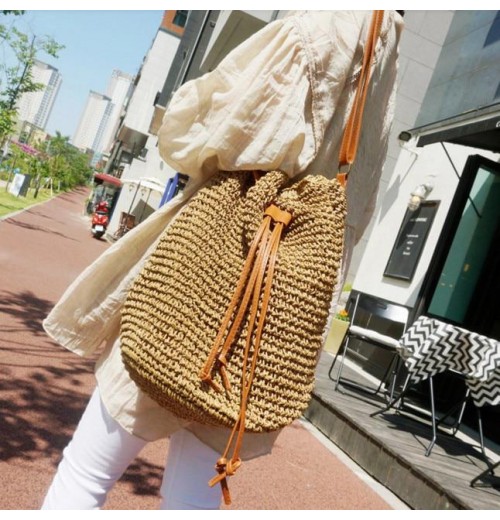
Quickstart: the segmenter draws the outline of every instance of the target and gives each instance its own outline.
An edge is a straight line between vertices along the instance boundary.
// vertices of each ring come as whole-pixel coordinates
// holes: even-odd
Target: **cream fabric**
[[[179,88],[168,107],[159,136],[161,155],[168,164],[191,177],[186,190],[113,245],[75,280],[44,322],[46,332],[60,344],[82,356],[88,356],[104,345],[95,371],[103,400],[109,412],[128,431],[149,441],[169,435],[185,425],[202,440],[217,450],[221,450],[227,439],[227,430],[195,424],[187,425],[159,407],[137,389],[122,366],[117,338],[119,330],[121,306],[128,289],[160,235],[193,194],[219,169],[235,170],[280,168],[294,179],[309,173],[335,177],[342,131],[354,93],[371,11],[314,11],[293,13],[288,17],[271,23],[228,55],[215,70]],[[392,120],[397,67],[397,46],[403,25],[401,16],[386,11],[369,94],[358,156],[347,186],[348,211],[343,268],[347,268],[354,243],[360,238],[372,214]],[[247,434],[245,458],[269,451],[277,434]]]

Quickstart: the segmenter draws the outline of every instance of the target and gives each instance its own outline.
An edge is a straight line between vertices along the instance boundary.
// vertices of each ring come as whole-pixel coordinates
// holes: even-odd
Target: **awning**
[[[149,189],[153,191],[156,191],[162,194],[165,190],[165,184],[158,180],[154,178],[141,178],[139,179],[123,179],[122,183],[126,184],[127,183],[136,185],[137,187]]]
[[[122,186],[122,181],[116,177],[113,176],[108,174],[102,173],[95,173],[94,175],[94,179],[97,179],[102,181],[102,182],[114,185],[120,187]]]
[[[430,144],[440,142],[447,142],[491,151],[496,153],[500,153],[500,104],[494,104],[428,125],[409,130],[408,133],[418,137],[417,146],[420,147]]]
[[[138,153],[146,146],[148,135],[144,134],[141,132],[133,129],[126,126],[126,120],[118,131],[117,140],[122,141],[122,148],[130,153],[134,155]]]

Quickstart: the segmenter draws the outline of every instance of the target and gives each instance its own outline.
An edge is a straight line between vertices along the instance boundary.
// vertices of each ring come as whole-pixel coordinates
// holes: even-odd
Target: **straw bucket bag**
[[[122,359],[131,377],[139,387],[162,406],[180,417],[206,424],[221,425],[232,429],[226,450],[216,465],[217,473],[210,485],[220,482],[226,502],[230,502],[226,480],[241,464],[239,453],[244,432],[268,432],[284,427],[300,416],[308,404],[314,384],[315,369],[328,317],[332,295],[338,279],[342,254],[346,207],[344,174],[331,181],[318,174],[290,184],[287,175],[280,171],[265,172],[221,172],[196,194],[166,231],[129,291],[122,313],[121,338]],[[354,104],[343,139],[340,161],[342,165],[351,165],[355,157],[373,53],[384,12],[375,11],[367,50]]]

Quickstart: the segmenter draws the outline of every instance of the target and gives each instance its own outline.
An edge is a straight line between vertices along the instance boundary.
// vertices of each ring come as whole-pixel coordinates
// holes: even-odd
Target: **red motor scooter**
[[[106,231],[107,227],[109,223],[109,209],[107,201],[100,201],[96,206],[94,212],[92,216],[91,227],[91,231],[94,238],[99,239],[103,236]]]

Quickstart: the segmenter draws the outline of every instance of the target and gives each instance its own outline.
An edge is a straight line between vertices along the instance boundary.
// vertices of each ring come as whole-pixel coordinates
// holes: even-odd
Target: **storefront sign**
[[[385,270],[384,276],[411,281],[414,274],[426,240],[437,210],[439,206],[439,201],[427,201],[422,203],[418,209],[414,211],[407,210],[401,226],[394,246]]]
[[[21,196],[25,196],[28,188],[27,181],[29,184],[29,177],[23,174],[19,173],[15,171],[15,174],[10,185],[8,189],[9,193],[17,197]]]

